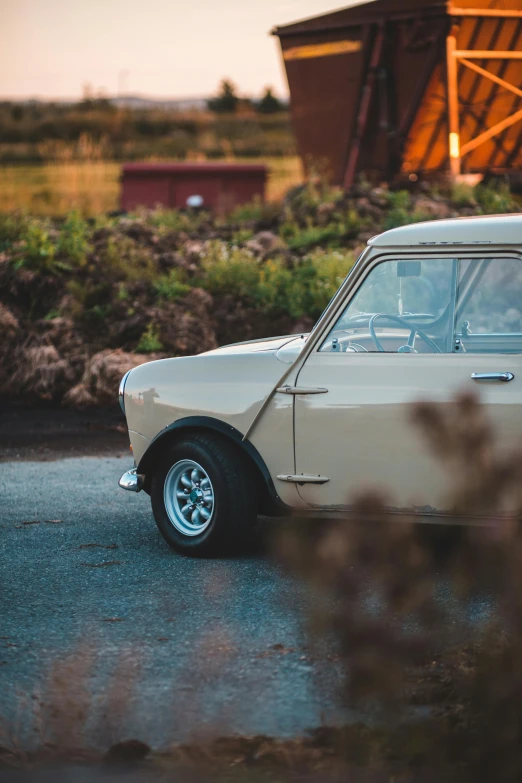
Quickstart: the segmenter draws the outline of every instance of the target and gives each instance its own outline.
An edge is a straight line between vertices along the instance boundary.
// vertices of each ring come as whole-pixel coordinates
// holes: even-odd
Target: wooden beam
[[[377,31],[367,72],[365,84],[361,95],[356,123],[356,133],[350,148],[348,159],[345,171],[343,184],[345,189],[349,189],[353,184],[355,180],[362,142],[363,137],[366,129],[371,104],[374,94],[377,71],[381,62],[385,37],[385,32],[384,25],[380,25]]]
[[[474,17],[487,17],[510,18],[522,18],[522,11],[518,10],[486,9],[458,8],[450,8],[448,13],[452,16],[467,17],[469,16]]]
[[[470,59],[494,59],[515,60],[522,59],[522,51],[506,51],[484,50],[459,50],[455,49],[453,56],[459,59],[463,58]]]
[[[447,38],[446,46],[447,50],[447,103],[449,132],[448,139],[448,149],[450,169],[452,176],[458,176],[461,172],[460,134],[459,117],[458,76],[457,74],[458,62],[454,54],[457,44],[457,40],[455,34],[450,34]]]
[[[487,78],[499,85],[521,97],[522,97],[522,90],[516,87],[510,83],[470,61],[464,58],[462,58],[458,61],[463,65],[467,67],[486,78]]]
[[[522,109],[504,120],[491,127],[491,128],[461,147],[461,156],[464,156],[479,146],[508,128],[520,120],[522,120]]]

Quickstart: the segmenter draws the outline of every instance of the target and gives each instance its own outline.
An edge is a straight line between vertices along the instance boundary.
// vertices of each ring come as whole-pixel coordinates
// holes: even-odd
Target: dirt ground
[[[28,408],[23,406],[8,405],[1,408],[0,415],[0,462],[20,460],[52,460],[67,457],[126,454],[129,450],[129,441],[124,417],[117,408],[109,409],[94,409],[84,412],[53,407]]]

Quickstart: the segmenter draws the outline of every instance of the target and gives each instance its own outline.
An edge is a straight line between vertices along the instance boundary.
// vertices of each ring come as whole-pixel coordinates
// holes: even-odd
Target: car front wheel
[[[151,498],[153,514],[160,532],[171,547],[188,554],[208,555],[232,550],[245,539],[257,516],[257,495],[254,478],[248,466],[234,447],[223,440],[202,434],[193,434],[172,445],[157,467],[151,482]]]

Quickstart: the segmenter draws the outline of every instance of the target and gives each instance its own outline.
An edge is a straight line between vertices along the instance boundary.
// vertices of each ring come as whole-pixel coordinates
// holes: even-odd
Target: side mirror
[[[397,264],[397,277],[401,278],[408,277],[420,277],[422,273],[421,268],[421,261],[399,261]]]

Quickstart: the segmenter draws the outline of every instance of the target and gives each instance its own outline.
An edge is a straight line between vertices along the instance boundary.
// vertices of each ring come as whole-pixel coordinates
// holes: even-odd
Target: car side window
[[[522,260],[514,258],[487,258],[462,261],[460,265],[455,318],[455,350],[477,353],[522,353]]]
[[[444,353],[453,351],[453,303],[458,271],[458,261],[454,259],[425,258],[421,259],[389,260],[383,261],[372,269],[359,287],[341,316],[321,346],[320,351],[344,353],[364,352],[409,353]]]

